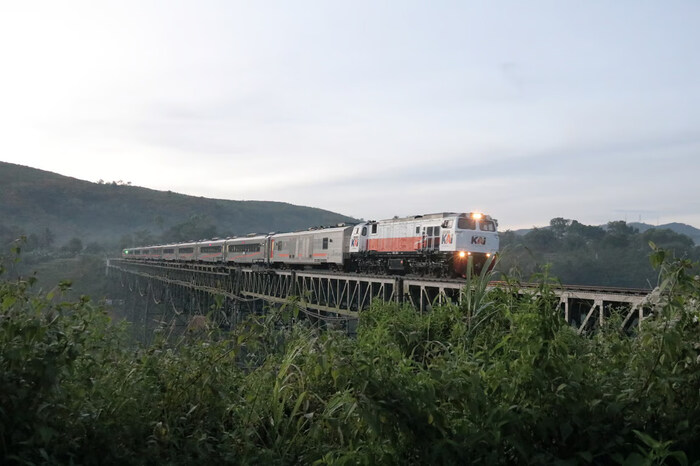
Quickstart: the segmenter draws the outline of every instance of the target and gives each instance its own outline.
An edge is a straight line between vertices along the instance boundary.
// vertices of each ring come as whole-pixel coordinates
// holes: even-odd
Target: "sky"
[[[483,211],[498,219],[501,230],[547,225],[554,216],[596,225],[617,219],[655,224],[681,222],[700,226],[700,1],[565,1],[225,1],[6,1],[0,1],[0,159],[90,181],[122,181],[150,188],[223,199],[280,201],[322,208],[367,220],[444,211]]]

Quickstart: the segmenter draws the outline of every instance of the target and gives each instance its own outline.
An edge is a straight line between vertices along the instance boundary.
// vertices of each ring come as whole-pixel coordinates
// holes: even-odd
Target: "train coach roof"
[[[318,235],[338,233],[353,229],[353,226],[345,226],[343,227],[334,227],[314,229],[304,230],[294,232],[284,233],[278,233],[272,236],[274,238],[284,236],[296,236],[312,234],[320,234]]]
[[[258,235],[256,236],[247,236],[230,238],[225,241],[228,243],[244,243],[254,241],[260,241],[264,240],[269,236],[267,235]]]

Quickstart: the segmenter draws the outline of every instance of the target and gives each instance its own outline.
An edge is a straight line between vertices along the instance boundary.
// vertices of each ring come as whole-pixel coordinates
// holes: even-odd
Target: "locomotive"
[[[239,266],[257,266],[275,269],[293,268],[316,269],[328,269],[336,271],[402,275],[406,274],[439,277],[464,277],[470,262],[478,274],[498,250],[499,242],[496,219],[478,212],[462,213],[446,212],[375,221],[368,221],[350,226],[342,224],[332,227],[322,227],[287,233],[252,234],[245,236],[123,249],[121,257],[136,260],[148,260],[215,263]]]

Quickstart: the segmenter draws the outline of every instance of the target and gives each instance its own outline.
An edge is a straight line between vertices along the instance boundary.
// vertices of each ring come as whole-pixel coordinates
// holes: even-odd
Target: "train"
[[[491,258],[497,254],[499,249],[498,222],[490,216],[479,212],[460,213],[444,212],[375,221],[364,221],[355,225],[340,224],[329,227],[313,227],[306,230],[286,233],[250,234],[245,236],[128,248],[122,250],[122,257],[130,260],[214,263],[237,266],[262,267],[270,269],[328,269],[333,271],[440,277],[464,277],[470,263],[478,274],[492,262]]]

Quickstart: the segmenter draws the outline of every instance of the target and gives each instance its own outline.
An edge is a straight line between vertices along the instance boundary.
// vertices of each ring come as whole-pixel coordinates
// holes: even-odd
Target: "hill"
[[[691,238],[696,245],[700,245],[700,229],[694,227],[686,224],[674,222],[667,224],[655,226],[644,223],[634,222],[627,224],[636,229],[641,233],[651,229],[667,229],[677,233],[685,235]]]
[[[138,232],[142,238],[154,238],[181,228],[188,223],[203,223],[220,235],[243,235],[251,232],[292,231],[318,225],[331,225],[343,222],[355,222],[353,218],[320,209],[279,202],[257,201],[238,201],[204,198],[115,183],[94,183],[20,165],[0,162],[0,228],[39,234],[49,228],[55,237],[56,245],[74,237],[80,237],[85,243],[95,241],[105,244],[116,243],[123,237]]]
[[[652,288],[657,284],[658,274],[649,259],[652,252],[650,243],[667,251],[669,256],[687,259],[694,263],[700,260],[700,246],[696,246],[690,236],[660,227],[649,227],[643,231],[623,221],[609,222],[605,227],[584,225],[575,220],[554,218],[548,227],[533,229],[524,234],[513,231],[506,231],[501,234],[501,253],[500,270],[511,276],[529,279],[539,273],[551,274],[567,284],[577,285]],[[694,269],[689,274],[693,275],[698,272]]]
[[[638,230],[640,234],[652,229],[667,229],[679,234],[680,234],[690,237],[696,245],[700,245],[700,229],[694,227],[683,223],[674,222],[655,226],[649,224],[637,222],[629,222],[627,225]],[[516,235],[523,236],[531,232],[534,229],[519,229],[513,231]],[[607,225],[601,225],[601,227],[605,229]],[[548,225],[541,228],[550,228]]]

